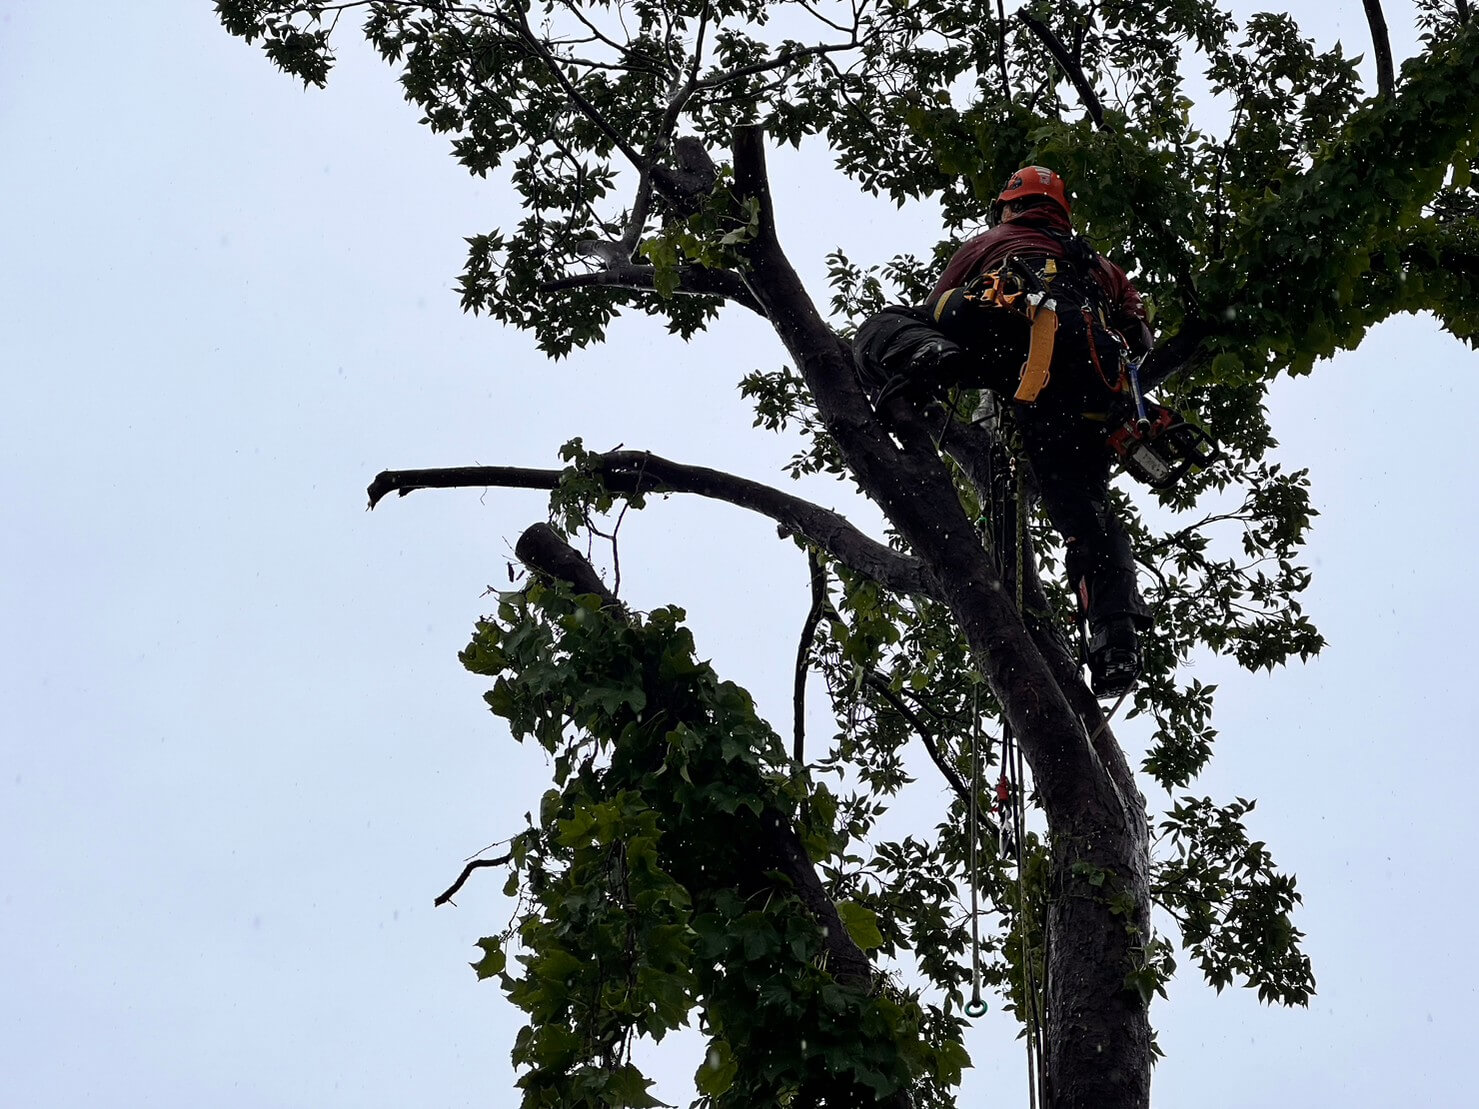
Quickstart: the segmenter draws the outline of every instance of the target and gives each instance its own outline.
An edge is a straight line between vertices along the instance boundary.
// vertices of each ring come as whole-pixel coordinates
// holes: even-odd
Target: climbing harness
[[[1005,309],[1025,317],[1030,325],[1028,353],[1020,369],[1014,400],[1033,404],[1048,382],[1059,321],[1057,300],[1051,293],[1048,282],[1025,261],[1013,256],[996,269],[972,278],[965,286],[947,291],[937,300],[932,314],[936,324],[946,328],[965,313],[985,308]],[[1057,274],[1055,260],[1049,259],[1051,273]]]

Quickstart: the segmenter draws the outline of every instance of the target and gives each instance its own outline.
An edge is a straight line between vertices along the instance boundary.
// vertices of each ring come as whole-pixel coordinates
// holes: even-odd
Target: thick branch
[[[847,43],[825,44],[781,53],[775,58],[716,74],[697,83],[697,89],[712,90],[737,80],[782,68],[806,59],[854,49],[859,45],[854,28],[854,38]]]
[[[1379,92],[1384,97],[1391,98],[1395,88],[1393,58],[1387,26],[1379,0],[1363,0],[1363,4],[1371,31],[1377,71]]]
[[[621,608],[621,602],[606,586],[590,563],[570,546],[554,528],[546,523],[529,526],[521,535],[515,547],[515,555],[530,568],[548,577],[569,583],[579,593],[599,596],[607,607]]]
[[[577,274],[547,282],[540,286],[540,292],[553,292],[576,288],[599,286],[615,287],[654,292],[657,288],[655,267],[637,265],[623,259],[605,261],[603,269],[591,273]],[[739,277],[727,271],[697,266],[681,266],[678,271],[677,293],[688,295],[711,295],[725,298],[763,316],[764,312]],[[604,259],[606,253],[592,245],[587,252]],[[624,244],[604,244],[600,247],[620,247]]]
[[[781,524],[845,564],[897,593],[935,595],[939,588],[919,560],[896,552],[863,534],[838,513],[751,480],[717,470],[685,465],[643,452],[623,451],[589,457],[610,491],[628,494],[694,493],[755,511]],[[563,471],[514,467],[460,467],[422,470],[383,471],[367,489],[371,508],[391,492],[404,496],[417,489],[502,487],[552,489],[558,487]]]
[[[1046,47],[1075,88],[1084,106],[1099,129],[1104,127],[1104,109],[1096,93],[1082,69],[1073,59],[1064,45],[1044,23],[1020,8],[1016,16]]]
[[[1054,1105],[1069,1109],[1147,1103],[1151,1047],[1147,1005],[1124,979],[1148,928],[1148,860],[1145,811],[1134,807],[1093,745],[987,558],[920,414],[906,406],[890,414],[887,433],[861,393],[846,349],[823,321],[777,241],[760,133],[744,127],[735,133],[734,162],[737,196],[758,202],[762,221],[757,236],[743,244],[747,281],[811,389],[818,410],[861,486],[877,501],[905,541],[924,560],[1028,759],[1049,823],[1055,896],[1050,914],[1049,1028],[1048,1059]],[[1084,876],[1095,868],[1110,875],[1136,907],[1132,922],[1115,914]]]
[[[1175,374],[1195,364],[1200,354],[1204,341],[1214,336],[1218,331],[1200,317],[1191,316],[1184,320],[1181,328],[1177,333],[1158,343],[1142,363],[1140,375],[1141,387],[1146,391],[1156,388]]]

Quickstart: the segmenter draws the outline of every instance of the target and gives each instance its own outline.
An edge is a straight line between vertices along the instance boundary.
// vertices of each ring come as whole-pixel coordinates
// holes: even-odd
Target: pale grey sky
[[[401,101],[389,70],[349,48],[327,92],[305,92],[216,25],[209,3],[137,0],[123,4],[9,4],[0,9],[0,467],[0,1106],[301,1107],[514,1105],[508,1054],[518,1014],[465,964],[510,910],[485,874],[449,909],[430,906],[467,854],[517,829],[545,785],[543,759],[512,744],[455,658],[523,527],[544,514],[538,492],[422,493],[366,514],[362,489],[380,468],[483,462],[554,466],[560,442],[639,447],[777,482],[790,444],[754,431],[736,379],[785,360],[773,337],[737,311],[686,348],[643,318],[620,324],[606,347],[551,365],[526,337],[460,314],[453,288],[467,236],[511,219],[496,187],[467,177]],[[1167,1056],[1155,1075],[1158,1107],[1462,1105],[1479,973],[1469,958],[1476,778],[1470,698],[1475,601],[1471,423],[1479,404],[1474,355],[1420,318],[1378,327],[1365,346],[1273,391],[1280,460],[1311,470],[1318,509],[1308,607],[1331,645],[1314,664],[1252,677],[1206,661],[1199,671],[1221,682],[1218,756],[1200,791],[1260,798],[1251,828],[1299,878],[1320,991],[1308,1011],[1269,1010],[1238,990],[1214,998],[1189,964],[1155,1016]],[[786,728],[790,661],[805,602],[805,567],[763,519],[680,497],[626,518],[622,589],[638,606],[685,605],[702,650]],[[850,188],[775,153],[782,237],[819,292],[824,253],[839,243],[866,262],[933,241],[928,215],[852,203]],[[967,1041],[977,1064],[961,1103],[1022,1103],[1023,1062],[994,1009]],[[1306,0],[1289,6],[1311,34],[1364,50],[1366,25],[1355,0],[1332,18]],[[660,1090],[678,1101],[697,1058],[659,1056]],[[928,826],[943,793],[923,770],[907,805]],[[1410,4],[1386,4],[1393,35],[1410,44]],[[809,491],[849,509],[839,485]]]

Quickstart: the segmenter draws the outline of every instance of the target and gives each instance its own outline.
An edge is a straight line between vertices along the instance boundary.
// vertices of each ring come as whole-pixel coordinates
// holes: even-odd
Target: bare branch
[[[1391,98],[1395,87],[1393,58],[1388,30],[1379,0],[1363,0],[1363,4],[1372,35],[1380,95],[1386,98]]]
[[[804,0],[797,0],[797,5],[809,15],[824,25],[838,32],[856,34],[856,26],[850,29],[825,17],[809,3]],[[854,12],[855,24],[858,15],[858,11],[855,7]]]
[[[1019,21],[1026,25],[1050,52],[1077,91],[1081,101],[1098,128],[1102,129],[1104,125],[1104,113],[1103,106],[1081,67],[1073,59],[1064,45],[1044,23],[1020,8],[1016,14]]]
[[[997,0],[998,39],[997,44],[997,61],[1001,74],[1003,95],[1009,101],[1012,97],[1012,90],[1006,58],[1006,30],[1007,26],[1003,0]]]
[[[520,8],[517,23],[503,16],[496,17],[517,36],[544,62],[547,69],[564,90],[573,105],[595,125],[607,138],[640,172],[647,164],[636,150],[615,130],[601,113],[585,99],[565,73],[558,58],[549,51],[529,26],[525,10]]]
[[[512,851],[495,859],[474,860],[468,863],[454,883],[434,900],[434,907],[438,907],[449,902],[463,886],[474,871],[479,869],[506,865],[512,858]]]
[[[827,606],[827,579],[825,567],[814,551],[808,551],[808,564],[810,573],[811,604],[804,622],[799,642],[795,670],[793,701],[794,716],[793,757],[798,766],[804,763],[805,705],[806,680],[809,671],[808,658],[817,628]]]
[[[606,263],[606,269],[584,274],[576,274],[543,283],[540,288],[543,293],[584,287],[607,286],[643,291],[656,291],[656,272],[654,267],[637,265],[623,260],[614,260]],[[700,266],[681,266],[678,271],[678,293],[689,295],[718,295],[764,317],[764,311],[738,276],[728,271],[711,269]],[[603,244],[602,247],[622,248],[623,244]]]
[[[908,724],[911,729],[919,736],[931,758],[948,784],[961,800],[969,804],[970,788],[952,765],[946,760],[933,732],[914,709],[892,690],[887,679],[877,673],[869,672],[866,681]],[[993,838],[997,835],[988,818],[984,818]]]
[[[628,494],[692,493],[749,509],[772,519],[850,567],[898,593],[936,595],[939,586],[918,559],[900,553],[865,535],[838,513],[751,480],[717,470],[680,464],[645,452],[617,451],[589,458],[610,491]],[[553,489],[560,484],[562,470],[481,466],[381,472],[368,488],[371,509],[391,492],[404,496],[417,489],[495,487]]]
[[[580,5],[576,4],[570,4],[564,10],[571,15],[590,30],[594,39],[605,45],[623,56],[628,56],[630,52],[626,45],[618,42],[610,37],[589,19]],[[632,66],[634,71],[640,70],[660,75],[664,70],[656,66],[649,64],[642,66]]]
[[[697,83],[697,89],[705,91],[712,90],[747,77],[784,68],[796,62],[839,52],[856,49],[859,43],[855,35],[848,43],[826,44],[783,53],[772,59],[716,74]]]

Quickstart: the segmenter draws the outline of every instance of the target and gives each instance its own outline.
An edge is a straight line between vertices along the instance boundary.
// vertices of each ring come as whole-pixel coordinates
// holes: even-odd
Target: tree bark
[[[1388,30],[1380,0],[1363,0],[1363,4],[1371,31],[1377,71],[1379,92],[1382,96],[1388,99],[1392,97],[1395,87],[1393,58]]]

